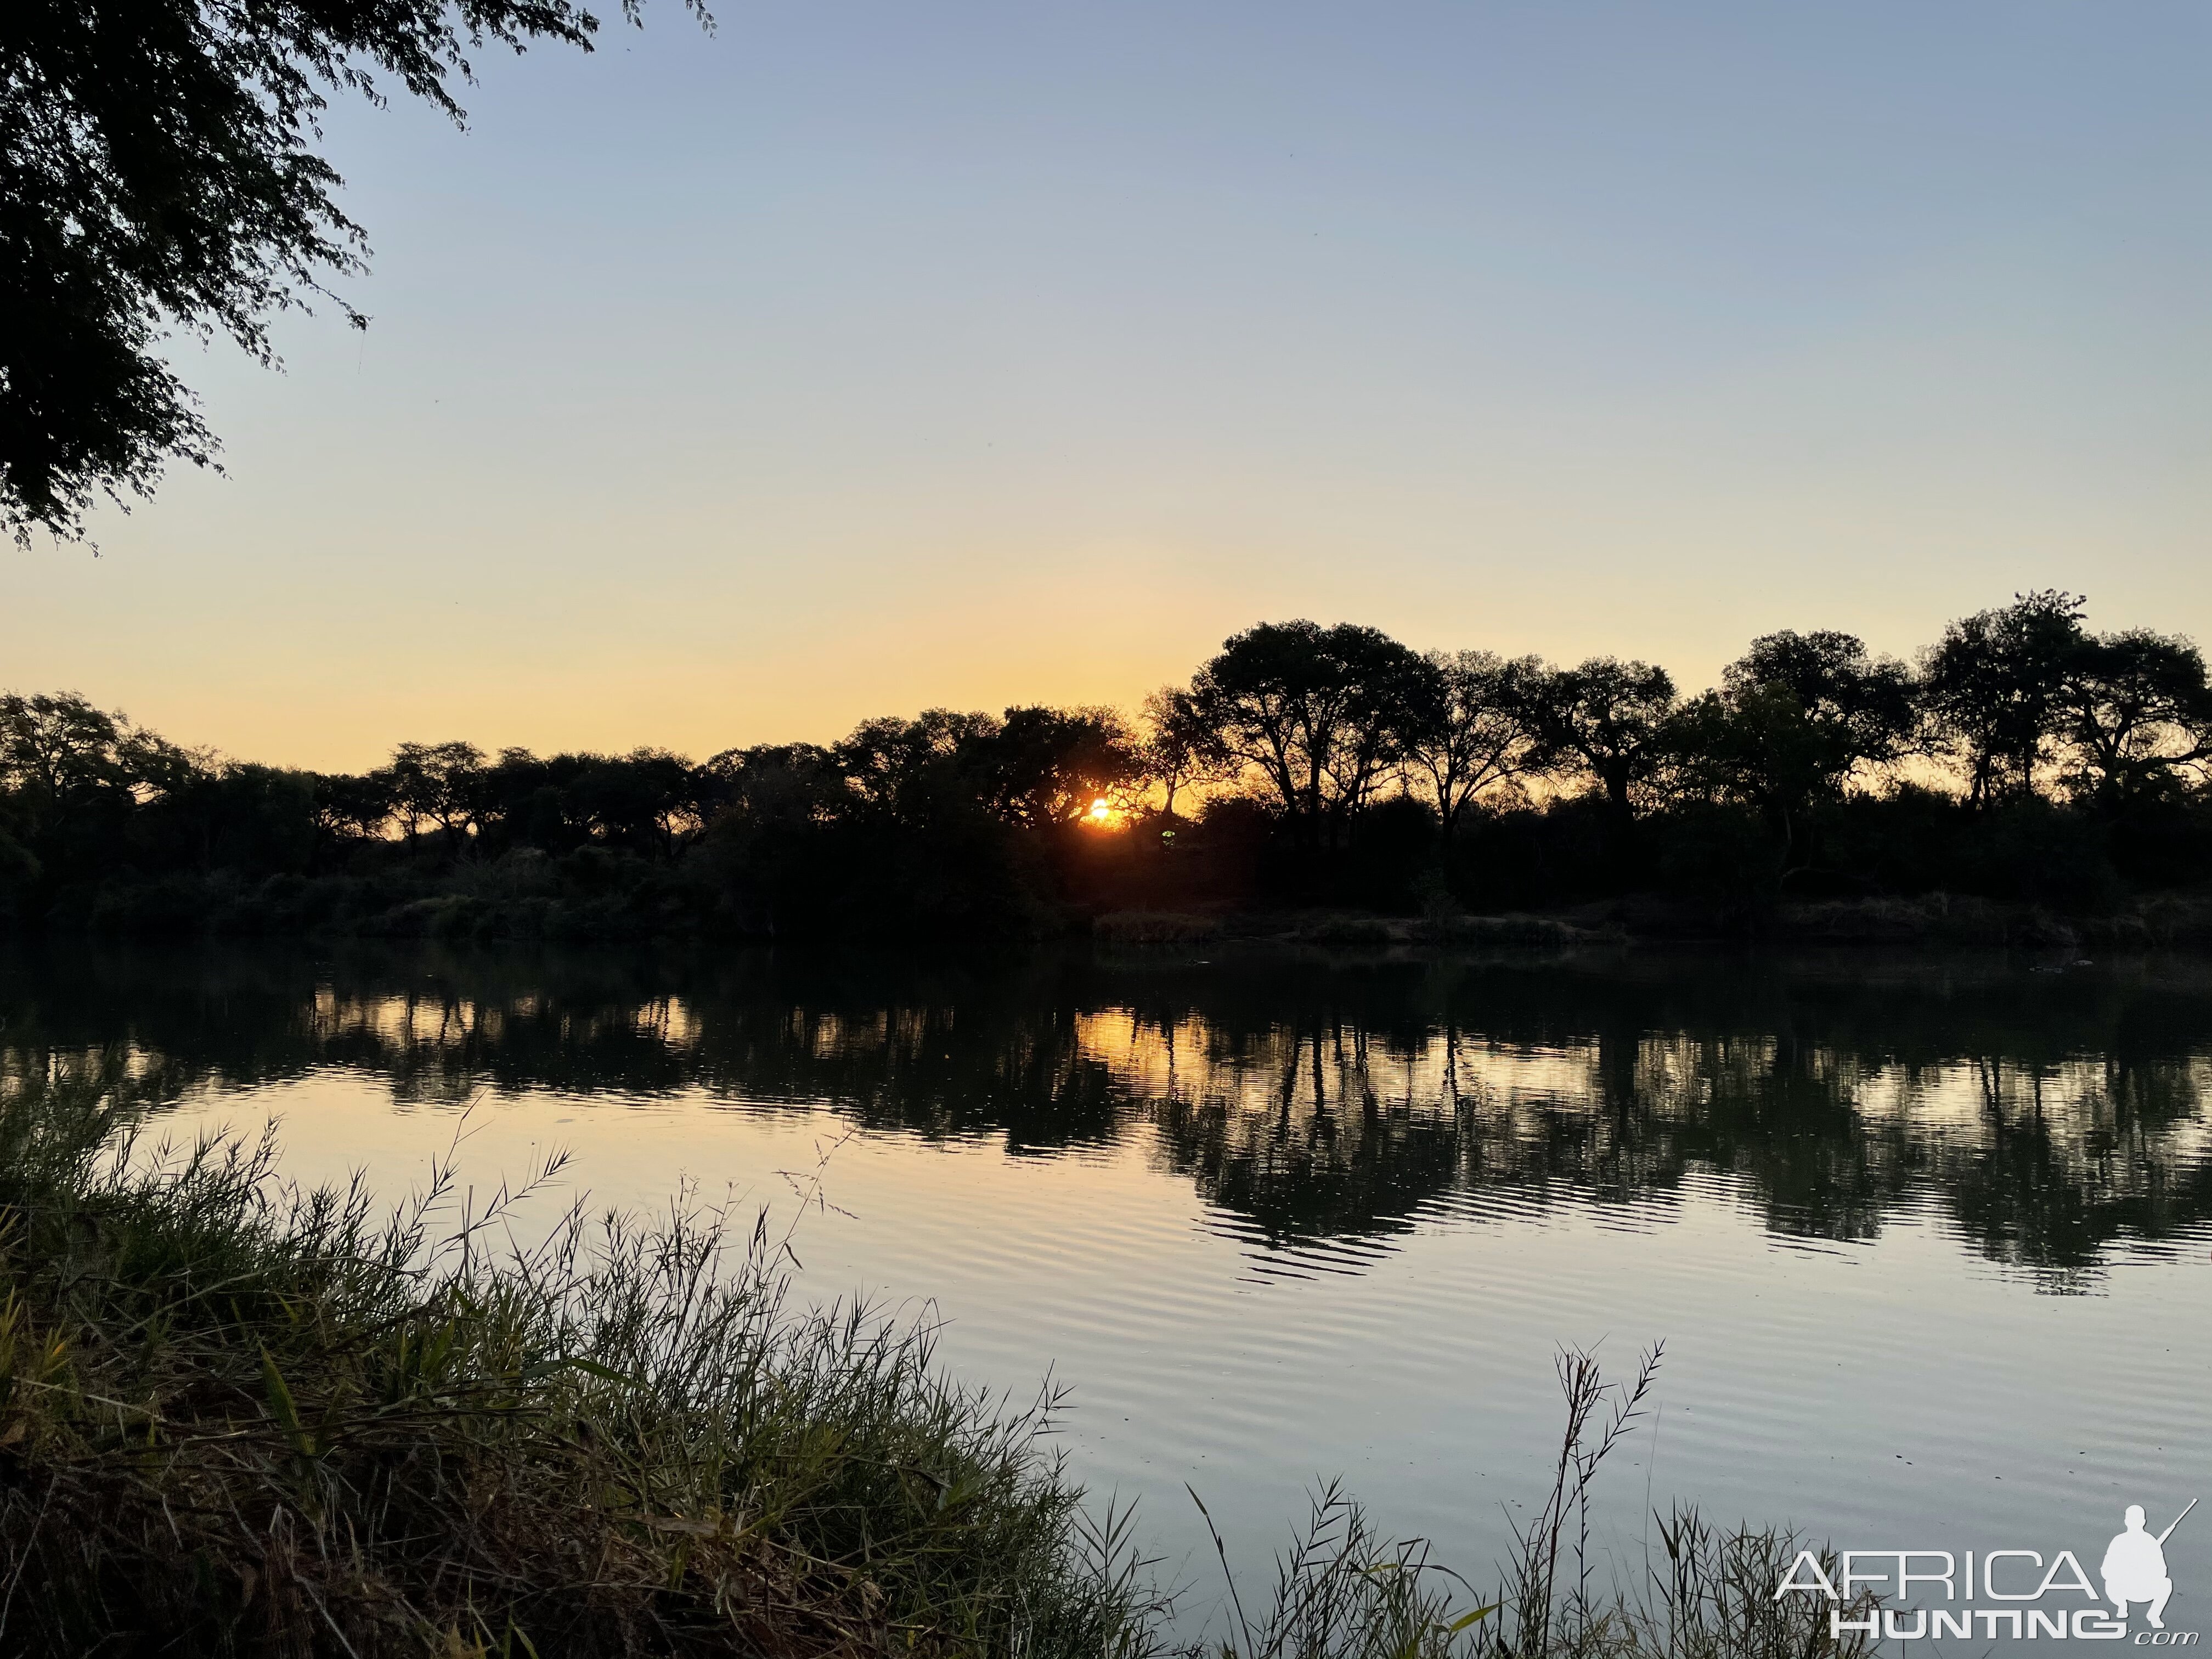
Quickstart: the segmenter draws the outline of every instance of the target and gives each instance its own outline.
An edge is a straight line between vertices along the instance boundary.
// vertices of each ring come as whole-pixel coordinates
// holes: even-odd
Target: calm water
[[[1619,1370],[1663,1338],[1661,1407],[1606,1472],[1605,1545],[1632,1573],[1649,1503],[1694,1498],[1713,1519],[1785,1522],[1857,1547],[2072,1547],[2092,1565],[2130,1501],[2163,1520],[2212,1485],[2212,963],[1750,959],[1646,954],[1525,962],[1058,955],[984,970],[550,954],[267,950],[83,952],[0,959],[0,1046],[8,1060],[121,1047],[173,1085],[177,1131],[281,1118],[289,1170],[316,1179],[361,1168],[397,1194],[468,1123],[463,1168],[481,1189],[557,1146],[599,1201],[656,1205],[684,1184],[788,1211],[818,1166],[823,1197],[796,1234],[809,1295],[857,1294],[945,1320],[943,1355],[964,1376],[1027,1395],[1048,1372],[1073,1390],[1065,1441],[1091,1486],[1141,1497],[1148,1535],[1212,1603],[1189,1481],[1247,1560],[1271,1553],[1316,1477],[1341,1475],[1391,1528],[1432,1536],[1444,1558],[1480,1578],[1544,1481],[1559,1411],[1550,1367],[1557,1344],[1596,1345]],[[2168,1544],[2178,1628],[2197,1628],[2212,1601],[2212,1510],[2202,1507]]]

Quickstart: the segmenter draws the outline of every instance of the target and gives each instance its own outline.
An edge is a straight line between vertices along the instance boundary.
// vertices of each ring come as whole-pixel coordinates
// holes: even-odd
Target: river
[[[1141,1499],[1140,1525],[1200,1624],[1217,1601],[1218,1570],[1185,1483],[1200,1493],[1242,1567],[1265,1563],[1317,1480],[1341,1476],[1385,1529],[1431,1538],[1440,1557],[1483,1583],[1548,1479],[1560,1412],[1552,1366],[1561,1344],[1595,1348],[1615,1376],[1664,1342],[1656,1393],[1600,1477],[1600,1571],[1631,1580],[1669,1502],[1863,1548],[2070,1547],[2091,1565],[2130,1502],[2166,1518],[2212,1484],[2212,963],[1619,952],[1494,958],[1246,951],[1064,951],[978,963],[555,950],[231,945],[175,950],[70,948],[0,956],[0,1061],[11,1067],[125,1056],[163,1099],[157,1134],[279,1123],[287,1173],[309,1182],[359,1172],[396,1197],[459,1140],[463,1186],[481,1195],[558,1148],[569,1162],[520,1225],[550,1225],[569,1200],[651,1209],[676,1198],[770,1208],[808,1297],[863,1297],[894,1316],[937,1321],[941,1358],[963,1379],[1027,1399],[1048,1378],[1069,1390],[1060,1443],[1093,1491]],[[2180,1627],[2212,1590],[2212,1523],[2203,1509],[2168,1543]]]

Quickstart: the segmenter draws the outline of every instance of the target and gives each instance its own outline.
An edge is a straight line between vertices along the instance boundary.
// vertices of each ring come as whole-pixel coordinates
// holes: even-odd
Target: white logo
[[[2124,1516],[2125,1530],[2113,1537],[2105,1554],[2100,1571],[2106,1594],[2121,1620],[2126,1620],[2130,1602],[2148,1602],[2147,1618],[2153,1629],[2164,1629],[2163,1613],[2173,1588],[2164,1559],[2163,1544],[2197,1502],[2194,1498],[2164,1531],[2153,1536],[2146,1531],[2146,1514],[2142,1505],[2130,1505]]]
[[[1777,1584],[1776,1601],[1794,1593],[1820,1595],[1831,1601],[1831,1636],[1839,1639],[1847,1633],[1905,1642],[1928,1638],[2129,1639],[2130,1606],[2141,1606],[2148,1627],[2132,1635],[2136,1647],[2194,1646],[2199,1632],[2166,1631],[2164,1614],[2175,1589],[2163,1550],[2166,1542],[2196,1504],[2194,1498],[2162,1532],[2150,1533],[2141,1504],[2125,1509],[2123,1531],[2112,1537],[2101,1561],[2102,1600],[2075,1552],[2006,1548],[1958,1554],[1944,1550],[1846,1550],[1831,1559],[1836,1572],[1812,1550],[1801,1551]]]

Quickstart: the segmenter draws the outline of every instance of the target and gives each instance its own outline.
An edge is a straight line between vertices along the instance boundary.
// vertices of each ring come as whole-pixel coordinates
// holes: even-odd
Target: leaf
[[[302,1457],[312,1459],[316,1455],[312,1440],[304,1429],[292,1393],[264,1346],[261,1355],[264,1383],[273,1416],[288,1435]]]
[[[677,1516],[635,1516],[640,1523],[655,1531],[679,1534],[700,1537],[714,1537],[719,1535],[721,1529],[719,1523]]]
[[[643,1386],[637,1380],[599,1363],[582,1357],[570,1357],[563,1358],[538,1362],[525,1367],[519,1375],[523,1381],[535,1381],[562,1370],[576,1370],[604,1380],[634,1388]]]
[[[1497,1611],[1501,1604],[1494,1602],[1474,1609],[1446,1625],[1444,1628],[1447,1634],[1455,1634],[1480,1621]]]

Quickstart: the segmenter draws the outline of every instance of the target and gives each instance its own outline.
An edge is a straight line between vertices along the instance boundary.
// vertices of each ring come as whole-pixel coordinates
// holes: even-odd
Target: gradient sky
[[[2212,631],[2212,11],[2201,4],[1388,4],[724,3],[711,38],[656,0],[642,33],[610,27],[599,52],[486,61],[465,135],[418,108],[334,110],[329,143],[376,257],[347,295],[375,319],[364,337],[327,313],[281,328],[288,373],[263,374],[227,347],[180,354],[227,445],[228,478],[174,473],[155,503],[98,520],[100,550],[16,552],[0,620],[0,687],[78,690],[179,739],[290,764],[362,766],[404,738],[607,749],[831,738],[872,713],[1036,701],[1133,702],[1255,619],[1373,623],[1415,645],[1644,655],[1702,685],[1757,631],[1838,625],[1897,653],[2028,585],[2086,589],[2095,623]]]

